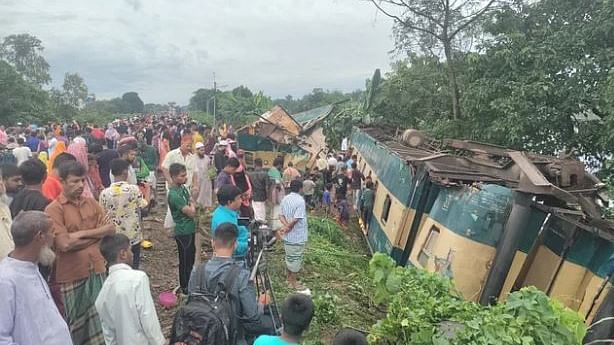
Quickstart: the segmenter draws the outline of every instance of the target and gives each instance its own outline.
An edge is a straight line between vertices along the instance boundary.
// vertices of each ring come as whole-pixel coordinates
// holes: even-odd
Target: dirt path
[[[158,304],[158,297],[161,292],[171,290],[178,286],[179,282],[178,275],[178,255],[175,241],[167,230],[163,226],[167,208],[164,196],[164,181],[158,181],[157,195],[158,205],[154,208],[149,216],[145,217],[143,223],[144,239],[151,241],[153,245],[152,249],[146,250],[142,250],[141,267],[148,275],[150,279],[151,289],[154,300],[164,335],[168,337],[172,325],[172,321],[177,308],[165,309]],[[211,253],[210,246],[204,242],[201,251],[201,260],[206,260]],[[200,226],[200,228],[208,231],[208,222]]]

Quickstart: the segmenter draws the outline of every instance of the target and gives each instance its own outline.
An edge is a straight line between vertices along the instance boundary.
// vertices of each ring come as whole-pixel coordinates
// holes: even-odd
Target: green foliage
[[[46,92],[35,85],[26,81],[22,77],[11,65],[4,61],[0,61],[0,121],[4,124],[13,124],[19,121],[39,119],[44,115],[49,100]]]
[[[322,237],[330,242],[335,245],[339,246],[343,246],[345,238],[342,231],[339,227],[337,223],[330,219],[326,218],[321,218],[310,217],[308,220],[308,227],[311,234],[316,234]]]
[[[5,37],[0,46],[0,60],[4,60],[14,67],[17,72],[22,75],[25,80],[37,86],[48,84],[51,80],[49,73],[49,65],[42,55],[44,49],[41,41],[37,38],[28,34],[16,34]]]
[[[358,90],[348,93],[344,93],[340,91],[326,90],[319,88],[314,88],[311,92],[300,98],[294,98],[290,95],[289,95],[282,99],[277,99],[273,100],[273,103],[283,106],[290,114],[293,114],[305,111],[322,106],[347,101],[354,103],[358,103],[363,101],[363,90]]]
[[[237,127],[250,123],[258,119],[258,116],[270,109],[273,105],[271,99],[260,91],[255,93],[245,86],[240,86],[230,91],[222,91],[218,90],[215,94],[213,89],[199,89],[195,91],[190,99],[189,108],[192,111],[199,111],[213,115],[214,105],[215,104],[216,121],[218,124],[225,123],[231,124]]]
[[[123,105],[122,112],[127,113],[142,113],[144,110],[144,104],[137,92],[127,92],[122,95],[122,101]]]
[[[323,294],[316,293],[313,302],[315,306],[315,322],[316,322],[322,325],[326,325],[330,326],[339,323],[339,316],[337,312],[337,306],[340,301],[338,297],[333,294],[327,292]]]
[[[121,113],[123,109],[123,102],[121,98],[114,98],[109,100],[98,100],[87,104],[85,108],[85,112],[103,114],[112,114]]]
[[[404,62],[398,62],[392,66],[394,70],[386,75],[386,79],[381,85],[371,104],[375,119],[379,123],[395,126],[401,126],[407,128],[431,128],[433,122],[447,120],[451,115],[450,111],[451,107],[449,95],[449,89],[445,69],[445,64],[441,62],[437,58],[412,55]]]
[[[332,220],[311,215],[308,218],[309,237],[305,251],[305,260],[299,276],[303,284],[311,290],[316,308],[315,316],[303,344],[330,344],[333,336],[340,328],[351,327],[366,330],[379,318],[383,316],[381,310],[374,305],[373,299],[374,287],[367,275],[369,257],[368,252],[358,228],[342,229]],[[273,282],[273,289],[278,303],[284,299],[287,294],[295,292],[287,287],[283,247],[279,246],[266,259]]]
[[[202,111],[190,111],[189,113],[192,118],[196,121],[200,123],[203,123],[209,126],[213,126],[213,118],[212,114]]]
[[[391,258],[384,254],[379,253],[374,255],[369,266],[369,272],[376,286],[376,300],[388,302],[388,315],[372,327],[369,339],[371,344],[452,345],[545,345],[550,344],[565,345],[580,344],[586,332],[586,327],[580,315],[566,308],[558,302],[550,299],[542,292],[533,287],[524,288],[509,295],[505,303],[489,307],[483,307],[473,302],[463,300],[455,290],[451,281],[443,276],[413,268],[397,267]],[[443,324],[455,324],[454,331],[444,331]]]
[[[168,105],[156,104],[150,103],[148,103],[144,105],[144,112],[149,113],[157,113],[170,111],[170,106]]]
[[[80,106],[82,102],[84,102],[88,94],[88,89],[83,79],[80,75],[76,73],[72,74],[70,73],[66,73],[64,78],[63,87],[62,85],[63,93],[63,97],[66,104],[76,108]]]
[[[571,152],[584,157],[592,167],[598,167],[611,153],[614,129],[614,78],[609,75],[614,54],[614,3],[606,0],[542,0],[499,7],[476,23],[487,34],[477,49],[467,53],[457,50],[451,62],[458,73],[462,119],[453,120],[449,76],[449,59],[443,61],[436,55],[417,56],[411,50],[407,59],[394,65],[392,71],[387,74],[371,107],[370,114],[377,122],[405,128],[411,127],[424,130],[436,138],[452,137],[469,139],[547,154],[557,154],[562,151]],[[415,35],[407,39],[417,39]]]

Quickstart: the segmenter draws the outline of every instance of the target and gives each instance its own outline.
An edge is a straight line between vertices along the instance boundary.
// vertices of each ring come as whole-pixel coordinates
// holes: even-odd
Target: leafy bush
[[[549,298],[535,287],[527,287],[509,295],[505,303],[494,306],[484,307],[472,302],[463,300],[448,278],[414,268],[397,267],[391,258],[385,254],[377,253],[370,262],[369,272],[376,286],[376,301],[388,302],[387,316],[372,327],[369,339],[371,344],[452,345],[474,344],[479,345],[561,345],[580,344],[586,332],[586,328],[581,317],[558,302]],[[449,322],[457,326],[451,334],[445,334],[442,330],[442,323]]]
[[[337,306],[339,302],[339,298],[333,294],[327,292],[324,294],[318,294],[313,300],[315,307],[315,321],[322,325],[326,325],[337,324],[339,321],[339,316],[337,312]]]
[[[320,235],[329,241],[333,244],[339,246],[346,246],[347,242],[346,236],[342,232],[337,223],[330,219],[326,218],[308,217],[308,226],[310,233],[312,233]]]

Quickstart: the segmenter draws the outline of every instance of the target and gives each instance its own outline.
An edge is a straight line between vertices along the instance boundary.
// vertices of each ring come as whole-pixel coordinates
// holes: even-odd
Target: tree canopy
[[[18,34],[5,37],[0,47],[0,59],[4,60],[14,67],[16,71],[22,75],[24,79],[39,86],[50,82],[51,78],[49,74],[49,65],[42,55],[44,49],[41,41],[37,38],[29,34]]]
[[[542,0],[529,3],[518,3],[499,7],[477,22],[485,37],[475,51],[457,52],[453,63],[459,72],[458,86],[462,90],[461,107],[463,118],[456,121],[449,116],[451,87],[446,69],[450,62],[435,56],[410,54],[408,58],[393,65],[392,71],[386,74],[373,105],[373,116],[380,121],[402,127],[414,127],[425,130],[437,137],[460,137],[556,155],[562,151],[581,155],[598,166],[611,152],[611,128],[602,124],[612,123],[613,110],[608,100],[610,67],[614,61],[614,4],[609,1]]]
[[[144,110],[144,104],[137,92],[127,92],[122,95],[122,111],[125,113],[142,113]]]

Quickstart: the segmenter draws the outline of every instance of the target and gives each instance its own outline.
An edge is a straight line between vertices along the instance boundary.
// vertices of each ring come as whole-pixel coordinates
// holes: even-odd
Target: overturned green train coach
[[[614,241],[614,223],[602,217],[602,209],[608,202],[602,183],[586,171],[584,164],[575,158],[539,155],[466,140],[433,140],[412,129],[395,135],[378,128],[354,128],[351,137],[351,149],[358,158],[358,167],[365,176],[371,175],[376,189],[375,204],[370,222],[364,226],[372,250],[389,253],[400,265],[411,265],[449,275],[465,298],[487,304],[506,297],[510,292],[532,284],[580,313],[589,321],[599,312],[612,307],[614,295],[610,281],[613,269]]]

